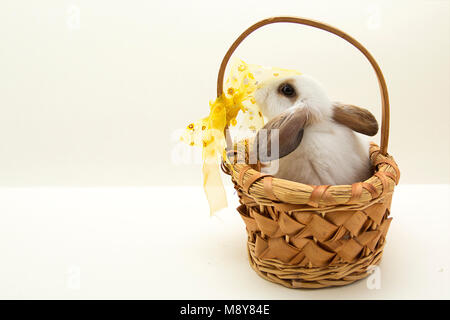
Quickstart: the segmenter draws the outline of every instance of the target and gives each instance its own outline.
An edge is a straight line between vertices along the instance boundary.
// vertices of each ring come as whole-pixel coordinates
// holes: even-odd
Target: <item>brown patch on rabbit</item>
[[[353,105],[338,103],[337,102],[333,104],[333,120],[357,132],[370,136],[374,136],[378,131],[378,123],[374,116],[367,110]]]
[[[303,136],[304,127],[308,119],[308,110],[294,107],[287,110],[269,121],[257,134],[254,145],[257,152],[258,159],[262,161],[269,161],[281,158],[287,155],[296,149],[302,140]],[[271,143],[271,136],[272,130],[279,130],[279,146],[278,155],[273,154],[273,149]],[[262,134],[266,135],[265,139],[261,140],[261,136]]]

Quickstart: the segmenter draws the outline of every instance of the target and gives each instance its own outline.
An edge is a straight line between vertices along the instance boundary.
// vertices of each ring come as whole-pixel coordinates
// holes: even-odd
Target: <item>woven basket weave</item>
[[[368,180],[351,185],[319,186],[308,185],[272,177],[255,170],[252,166],[245,164],[222,162],[222,170],[231,176],[241,204],[237,209],[245,223],[248,234],[248,253],[251,266],[263,278],[290,288],[318,288],[345,285],[368,276],[372,266],[380,262],[388,229],[392,218],[389,217],[392,194],[400,176],[398,168],[394,160],[387,152],[389,129],[389,103],[387,90],[384,78],[378,65],[372,56],[360,43],[340,30],[320,22],[296,17],[276,17],[263,20],[250,27],[234,42],[223,59],[218,75],[217,96],[223,93],[223,80],[226,66],[233,52],[248,35],[264,25],[281,22],[286,22],[307,25],[333,33],[348,41],[363,53],[372,65],[378,78],[382,100],[381,148],[372,142],[370,149],[370,158],[373,165],[374,174]],[[228,148],[233,144],[228,141]]]

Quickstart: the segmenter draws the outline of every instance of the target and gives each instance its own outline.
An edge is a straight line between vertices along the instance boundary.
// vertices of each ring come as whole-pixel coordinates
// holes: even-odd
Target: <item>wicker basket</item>
[[[367,276],[372,266],[380,262],[388,229],[392,218],[389,218],[391,201],[394,187],[398,182],[400,174],[394,159],[387,153],[389,126],[389,103],[387,90],[384,78],[378,65],[372,56],[360,43],[340,30],[320,22],[294,17],[276,17],[263,20],[250,27],[234,42],[223,59],[218,75],[217,96],[223,93],[223,80],[226,66],[233,52],[248,35],[257,29],[268,24],[283,22],[302,24],[328,31],[346,40],[362,52],[371,64],[378,78],[382,99],[381,148],[372,142],[370,149],[370,158],[373,165],[374,173],[368,180],[350,185],[325,185],[313,186],[275,178],[257,171],[247,164],[230,164],[223,161],[222,170],[231,176],[241,203],[237,210],[245,223],[248,234],[248,253],[251,266],[263,278],[290,288],[317,288],[346,285]]]

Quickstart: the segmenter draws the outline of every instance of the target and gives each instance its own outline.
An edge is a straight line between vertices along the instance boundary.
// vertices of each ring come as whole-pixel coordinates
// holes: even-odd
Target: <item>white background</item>
[[[0,2],[0,197],[0,298],[263,298],[267,299],[350,298],[450,298],[449,261],[450,105],[450,2],[446,0],[390,1],[107,1],[4,0]],[[237,200],[228,181],[230,207],[211,219],[201,187],[200,158],[190,148],[187,159],[179,157],[187,149],[178,143],[178,130],[208,113],[208,101],[214,98],[217,72],[221,59],[230,45],[243,30],[258,20],[274,15],[296,15],[320,20],[344,30],[365,45],[378,61],[386,77],[391,99],[391,136],[389,150],[399,164],[402,176],[392,204],[393,220],[381,268],[381,289],[369,290],[366,279],[345,288],[317,290],[289,290],[259,278],[248,265],[245,247],[245,226],[234,210]],[[362,55],[341,39],[321,31],[295,25],[272,25],[258,31],[248,39],[235,55],[250,63],[297,69],[322,81],[331,98],[369,108],[380,120],[380,99],[375,75]]]
[[[77,1],[45,0],[41,1],[3,0],[0,4],[0,184],[7,186],[54,185],[101,186],[134,185],[201,185],[200,165],[175,165],[173,159],[174,148],[178,142],[176,132],[209,112],[208,102],[216,95],[216,77],[220,62],[227,49],[243,30],[260,19],[276,15],[298,15],[320,20],[346,31],[367,47],[378,61],[388,84],[392,106],[390,152],[396,159],[402,171],[402,183],[450,183],[450,146],[449,142],[450,98],[450,4],[449,0],[389,1],[233,1]],[[336,36],[304,26],[282,24],[263,27],[246,40],[235,56],[250,63],[296,69],[321,81],[332,99],[367,107],[380,119],[380,100],[376,78],[369,64],[358,51]]]

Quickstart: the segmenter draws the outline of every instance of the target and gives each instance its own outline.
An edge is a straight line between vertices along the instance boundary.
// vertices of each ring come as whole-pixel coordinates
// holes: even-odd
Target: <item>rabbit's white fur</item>
[[[297,76],[261,84],[260,88],[255,93],[255,98],[264,116],[269,120],[290,108],[306,108],[308,116],[301,142],[294,151],[278,160],[263,164],[261,171],[272,174],[276,177],[313,185],[331,185],[350,184],[368,179],[371,175],[371,164],[369,158],[369,143],[363,136],[347,127],[336,122],[332,119],[333,113],[333,105],[320,84],[310,77],[305,75]],[[282,95],[278,91],[279,85],[287,81],[294,87],[297,93],[295,101]]]

